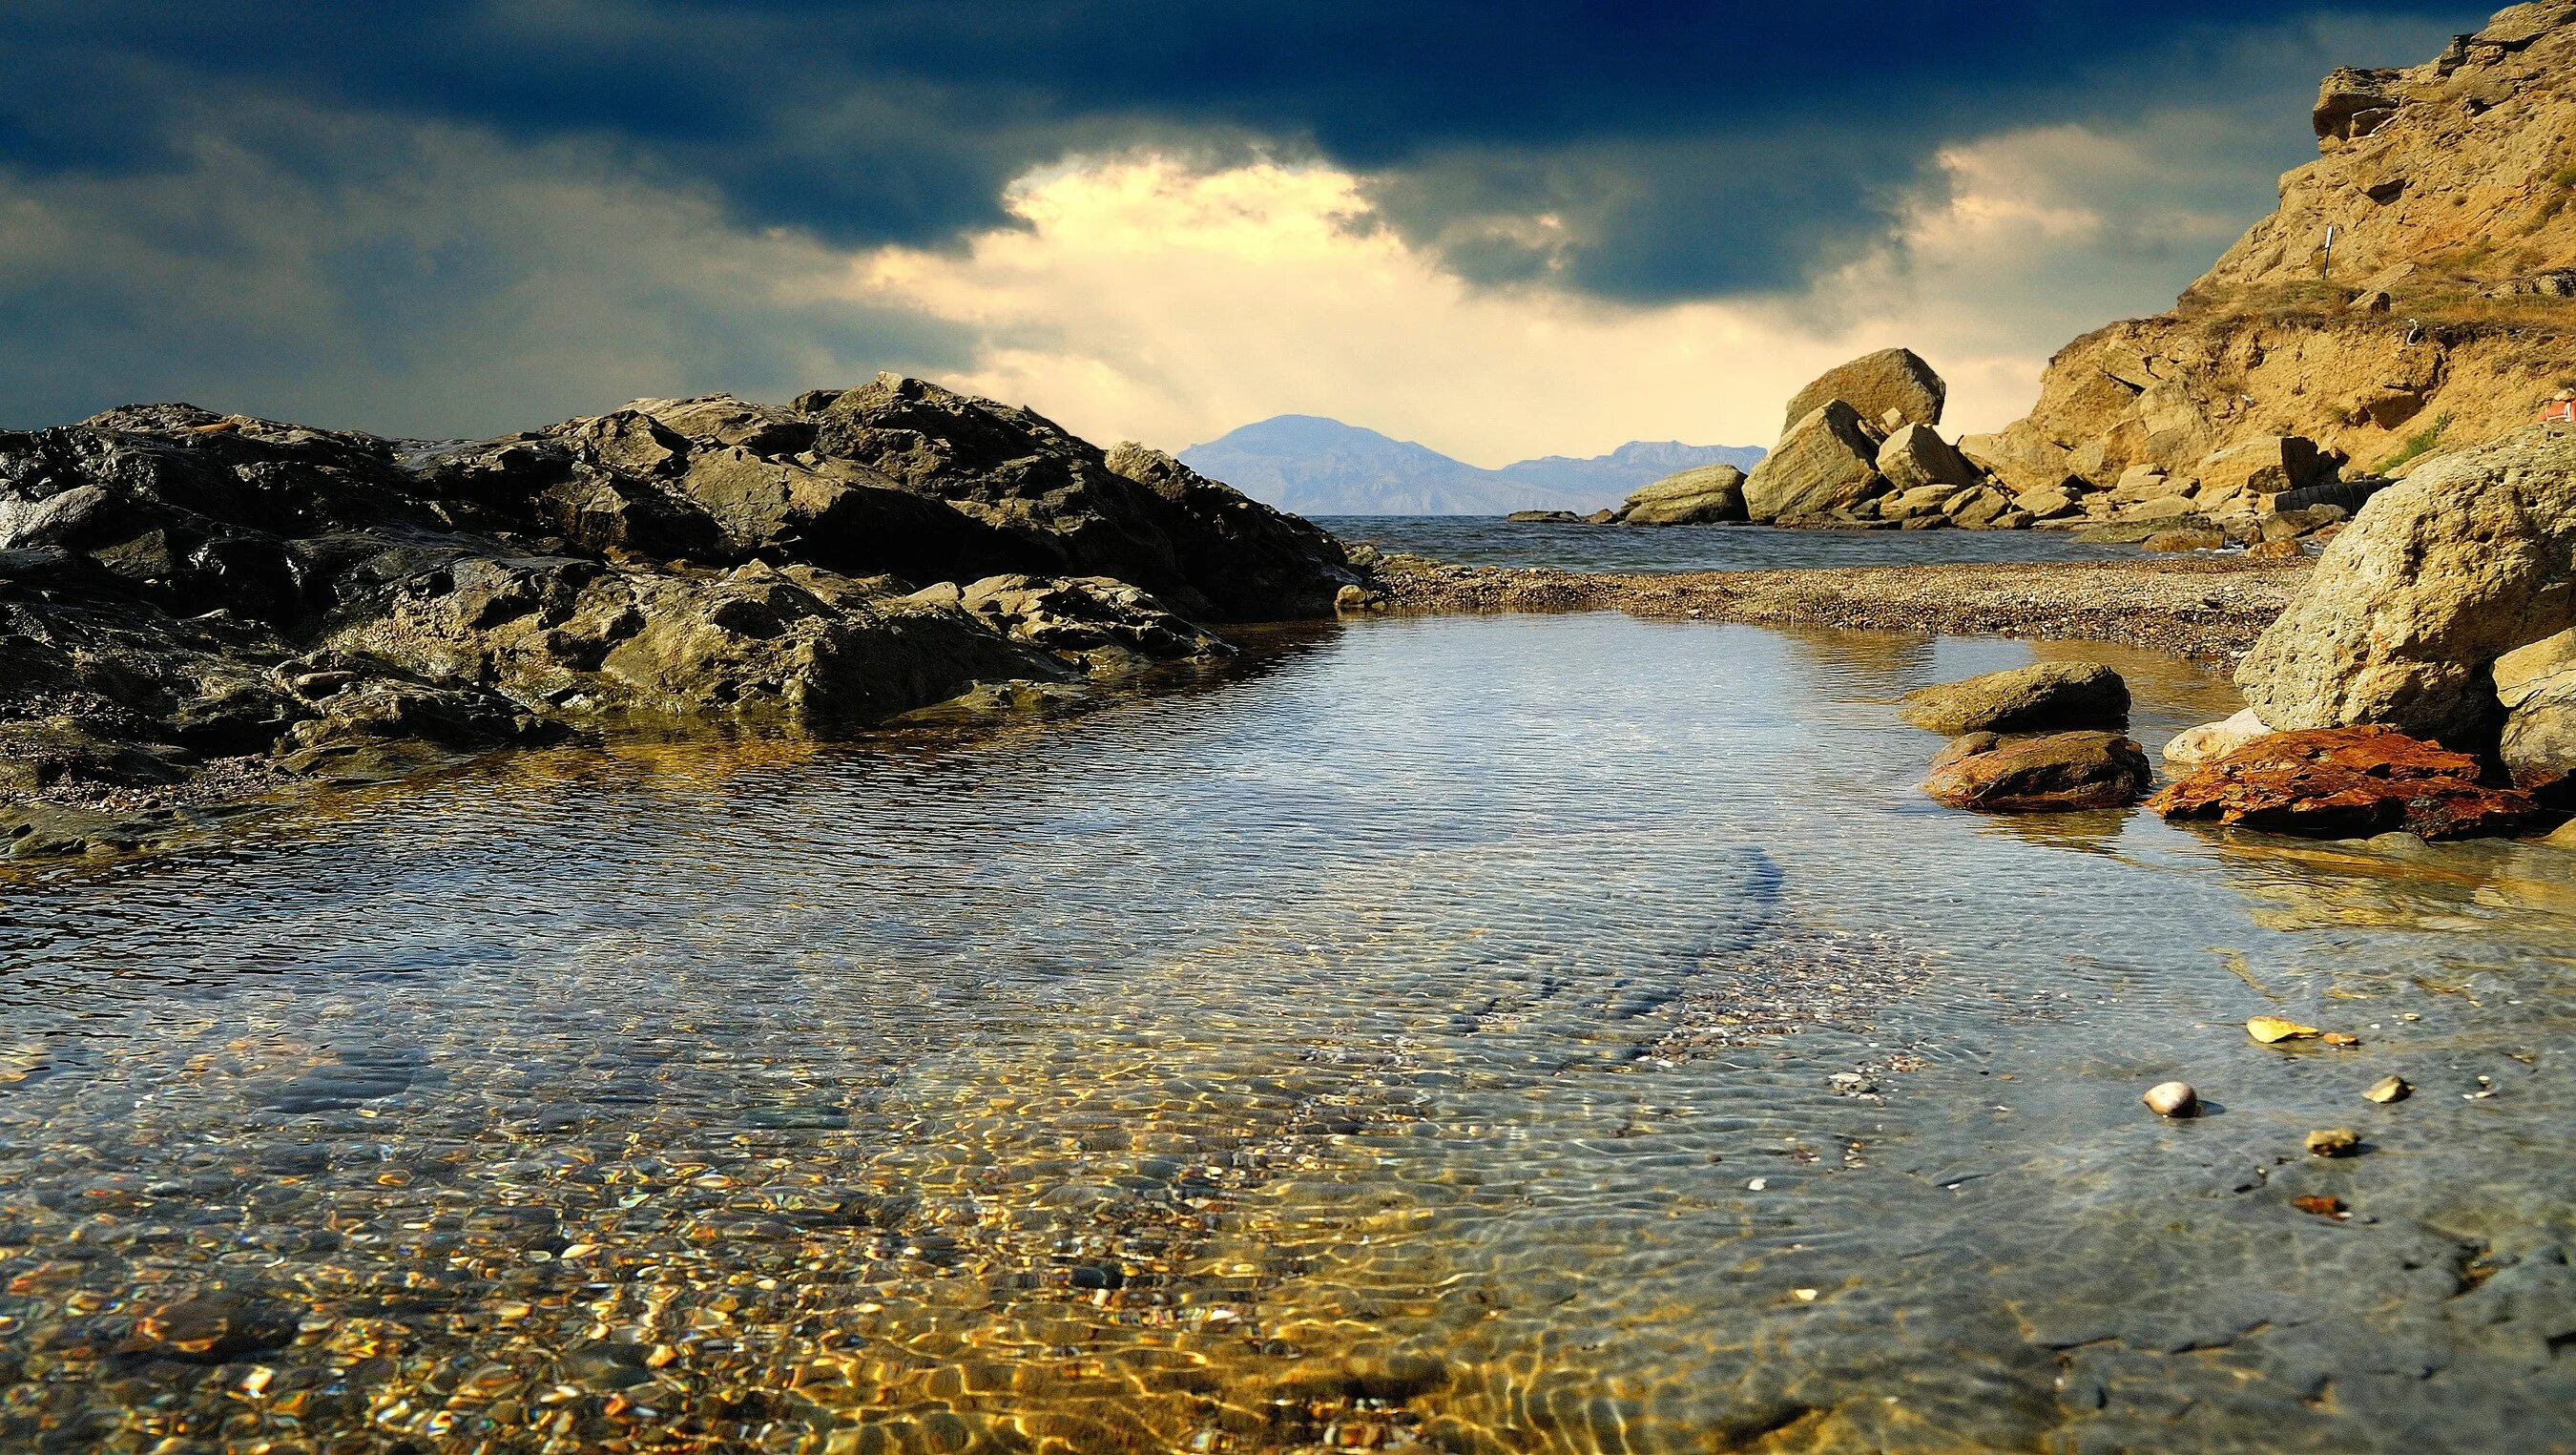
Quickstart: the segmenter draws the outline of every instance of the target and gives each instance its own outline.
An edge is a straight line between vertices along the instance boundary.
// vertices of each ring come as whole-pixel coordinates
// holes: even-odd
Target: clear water
[[[1745,524],[1653,528],[1512,522],[1496,517],[1460,516],[1400,517],[1320,517],[1317,521],[1343,540],[1470,565],[1633,573],[1956,563],[2097,560],[2136,556],[2138,547],[2084,543],[2061,531],[1878,531],[1781,529]]]
[[[2568,856],[2507,845],[2418,860],[2388,849],[2233,842],[2118,813],[2012,821],[1941,812],[1913,791],[1936,742],[1894,721],[1900,691],[2066,647],[1821,635],[1589,616],[1377,620],[1274,640],[1232,676],[1053,723],[890,732],[856,744],[713,740],[525,755],[429,785],[355,795],[185,854],[15,876],[0,889],[0,1449],[875,1450],[2543,1449],[2576,1440],[2576,1168],[2566,1150],[2576,888]],[[2178,662],[2112,653],[2142,697],[2145,739],[2232,707],[2222,683]],[[2359,1048],[2254,1046],[2238,1023],[2263,1011],[2359,1034]],[[2173,1075],[2197,1082],[2214,1114],[2163,1123],[2137,1097]],[[2360,1129],[2362,1157],[2306,1158],[2306,1131]],[[2358,1096],[2389,1071],[2421,1088],[2391,1107]],[[2350,1204],[2343,1223],[2295,1209],[2310,1193]]]

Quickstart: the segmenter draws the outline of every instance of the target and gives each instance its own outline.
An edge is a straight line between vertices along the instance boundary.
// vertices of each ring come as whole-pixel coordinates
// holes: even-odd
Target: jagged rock
[[[1522,523],[1576,524],[1584,523],[1584,518],[1575,512],[1567,510],[1521,510],[1506,513],[1505,518],[1507,522]]]
[[[872,721],[960,694],[982,681],[1060,681],[1085,670],[1223,650],[1186,612],[1229,618],[1316,614],[1363,581],[1329,537],[1137,445],[1103,453],[1035,415],[888,375],[859,390],[819,391],[784,409],[721,396],[641,402],[548,429],[467,444],[407,444],[171,405],[128,406],[62,429],[0,433],[0,821],[12,854],[135,838],[78,798],[109,789],[161,792],[139,824],[233,757],[265,766],[223,770],[226,782],[383,776],[457,754],[560,737],[568,725],[636,714],[786,715],[816,722]],[[978,602],[919,600],[913,586],[1068,566],[1067,577]]]
[[[2518,786],[2538,792],[2576,777],[2576,630],[2569,630],[2506,653],[2494,662],[2491,672],[2504,717],[2498,754]]]
[[[1906,348],[1889,348],[1863,356],[1830,370],[1809,384],[1790,401],[1784,416],[1784,433],[1793,430],[1814,411],[1837,399],[1852,406],[1861,420],[1877,421],[1893,415],[1902,423],[1938,425],[1946,399],[1946,383],[1924,360]]]
[[[1019,575],[988,578],[963,587],[958,599],[963,609],[995,625],[1011,638],[1033,644],[1070,661],[1113,671],[1156,662],[1215,659],[1233,654],[1230,645],[1185,620],[1140,589],[1106,577],[1044,578]]]
[[[1939,485],[1961,490],[1984,483],[1982,473],[1928,425],[1908,423],[1892,431],[1876,457],[1876,467],[1899,492]]]
[[[1741,488],[1749,519],[1770,522],[1788,518],[1819,516],[1858,505],[1888,488],[1875,463],[1880,441],[1868,432],[1853,404],[1835,398],[1801,416],[1745,480]]]
[[[840,393],[821,412],[816,450],[864,465],[1026,543],[1050,563],[1050,574],[1105,574],[1144,588],[1181,610],[1244,620],[1329,611],[1333,595],[1350,580],[1338,546],[1323,532],[1196,474],[1165,453],[1128,445],[1109,456],[1034,412],[955,393],[924,381],[885,374],[863,387]]]
[[[2326,548],[2303,591],[2237,669],[2237,683],[2266,721],[2283,728],[2320,728],[2374,722],[2427,738],[2467,743],[2481,738],[2499,712],[2488,671],[2503,654],[2576,625],[2576,434],[2538,427],[2483,448],[2446,457],[2374,496]]]
[[[2186,772],[2223,757],[2272,731],[2250,707],[2222,721],[2200,725],[2177,734],[2164,745],[2161,755],[2169,770]]]
[[[2478,760],[2384,727],[2351,727],[2270,733],[2201,766],[2156,794],[2147,805],[2169,819],[2204,821],[2307,836],[2345,838],[2402,830],[2430,840],[2513,833],[2532,820],[2537,810],[2527,795],[2481,785]]]
[[[2351,140],[2365,136],[2390,117],[2407,99],[2399,88],[2403,73],[2387,69],[2367,70],[2345,67],[2332,71],[2321,85],[2313,113],[2313,126],[2318,139]]]
[[[1618,515],[1619,522],[1634,525],[1674,525],[1736,522],[1748,519],[1745,492],[1746,474],[1736,467],[1722,463],[1684,471],[1646,485],[1630,495]]]
[[[1901,699],[1900,716],[1917,727],[1952,735],[1981,731],[2004,733],[2055,731],[2080,728],[2120,728],[2126,725],[2131,699],[2124,681],[2115,670],[2097,663],[2040,663],[1911,691]]]
[[[1924,787],[1929,796],[1946,806],[1992,812],[2044,812],[2120,807],[2138,801],[2152,781],[2152,770],[2139,744],[2114,732],[2074,731],[2035,737],[2001,738],[1990,732],[1971,733],[1954,741],[1936,760]]]

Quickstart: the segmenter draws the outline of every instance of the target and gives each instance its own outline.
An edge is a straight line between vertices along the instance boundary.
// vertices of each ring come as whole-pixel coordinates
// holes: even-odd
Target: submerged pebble
[[[2309,1132],[2305,1139],[2305,1148],[2309,1154],[2322,1157],[2343,1157],[2355,1154],[2359,1147],[2359,1137],[2350,1129],[2328,1129]]]

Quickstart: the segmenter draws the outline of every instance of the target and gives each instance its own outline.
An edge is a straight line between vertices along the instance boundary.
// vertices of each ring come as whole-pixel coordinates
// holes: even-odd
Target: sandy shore
[[[1392,610],[1428,612],[1620,609],[1642,617],[1719,619],[1766,625],[1820,625],[1855,629],[2103,640],[2221,660],[2244,652],[2307,578],[2308,563],[2249,562],[2236,555],[2197,555],[2100,562],[1930,565],[1631,575],[1454,565],[1412,555],[1389,555],[1377,567]]]

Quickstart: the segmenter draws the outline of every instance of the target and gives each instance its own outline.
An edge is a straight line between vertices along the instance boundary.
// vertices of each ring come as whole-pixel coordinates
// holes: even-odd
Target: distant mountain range
[[[1501,514],[1524,509],[1593,510],[1617,504],[1637,487],[1686,469],[1720,462],[1749,469],[1765,452],[1757,447],[1687,445],[1676,442],[1630,442],[1605,455],[1589,458],[1549,456],[1491,469],[1470,465],[1424,446],[1324,417],[1283,415],[1245,426],[1182,452],[1179,459],[1202,474],[1228,483],[1263,502],[1305,515]]]

